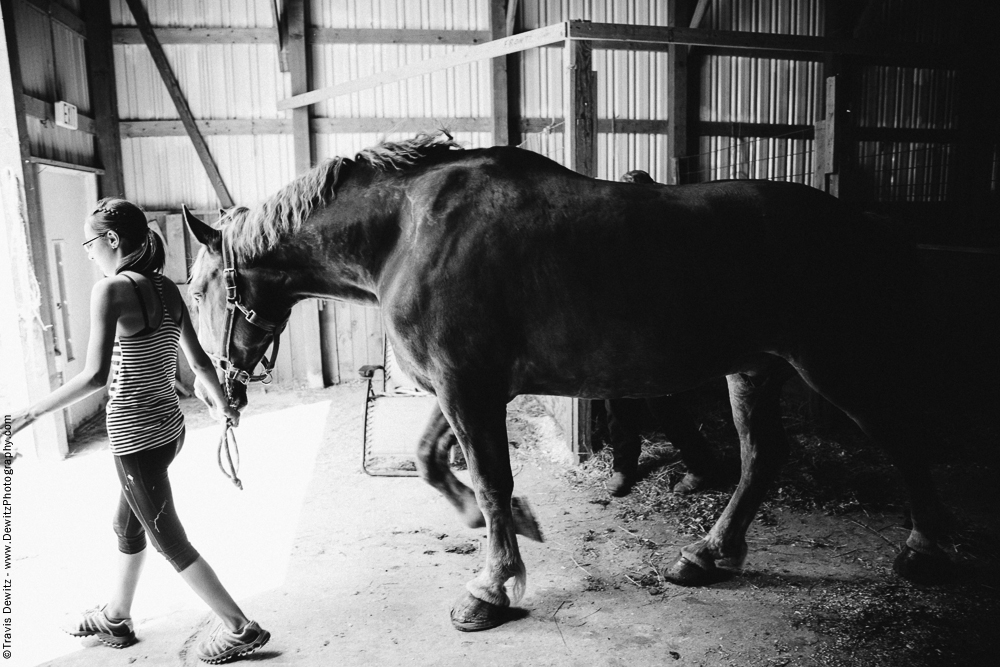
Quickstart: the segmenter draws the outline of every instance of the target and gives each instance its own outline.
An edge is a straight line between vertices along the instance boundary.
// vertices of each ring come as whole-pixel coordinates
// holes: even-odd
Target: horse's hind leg
[[[765,354],[751,371],[727,376],[734,422],[740,438],[742,469],[739,485],[722,514],[708,534],[700,540],[681,549],[681,556],[668,572],[667,578],[681,585],[701,585],[713,582],[719,576],[715,566],[738,569],[742,566],[747,552],[746,533],[770,485],[788,456],[789,444],[781,422],[779,398],[783,384],[793,372],[785,361]]]
[[[449,464],[449,454],[453,448],[460,445],[454,431],[437,404],[419,443],[417,454],[417,467],[424,481],[439,491],[458,512],[464,524],[470,528],[480,528],[486,525],[485,519],[476,501],[475,494],[454,475]],[[512,501],[516,533],[537,541],[542,541],[542,532],[527,501],[522,498],[514,497]]]
[[[932,424],[927,423],[927,410],[922,408],[918,393],[924,389],[915,381],[910,382],[898,368],[889,368],[884,364],[865,363],[850,366],[806,360],[799,368],[800,374],[809,385],[849,415],[865,433],[885,449],[902,475],[909,497],[912,526],[904,549],[896,558],[894,569],[901,577],[920,582],[942,581],[950,577],[953,571],[950,562],[938,544],[948,525],[947,514],[937,495],[927,460],[929,448],[933,444],[934,430]]]

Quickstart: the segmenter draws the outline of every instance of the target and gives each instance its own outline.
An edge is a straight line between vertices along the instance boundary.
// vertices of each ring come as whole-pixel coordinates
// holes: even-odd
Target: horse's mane
[[[226,212],[219,222],[232,229],[230,237],[233,250],[240,261],[248,261],[275,247],[283,240],[298,231],[304,221],[316,206],[325,205],[334,198],[340,172],[344,159],[335,158],[324,161],[308,172],[295,179],[261,204],[253,208],[235,207]],[[443,152],[462,148],[447,131],[436,133],[423,133],[413,138],[397,142],[384,141],[377,145],[360,151],[354,161],[363,162],[380,171],[403,171]]]

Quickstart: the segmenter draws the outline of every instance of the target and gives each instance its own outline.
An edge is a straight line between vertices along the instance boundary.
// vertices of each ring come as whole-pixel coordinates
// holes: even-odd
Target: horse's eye
[[[196,303],[200,301],[203,297],[203,293],[199,292],[191,292],[190,295],[191,297]]]

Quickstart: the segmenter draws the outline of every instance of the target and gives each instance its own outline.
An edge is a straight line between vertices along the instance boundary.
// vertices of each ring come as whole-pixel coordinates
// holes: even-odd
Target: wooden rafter
[[[200,132],[183,92],[152,27],[147,13],[141,0],[126,0],[140,32],[188,134],[203,165],[210,181],[222,206],[226,208],[232,207],[234,203],[203,137]]]

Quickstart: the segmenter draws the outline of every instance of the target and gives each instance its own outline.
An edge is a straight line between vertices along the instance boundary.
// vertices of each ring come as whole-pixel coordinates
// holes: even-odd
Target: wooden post
[[[16,256],[4,256],[12,284],[0,286],[13,291],[8,316],[17,319],[16,330],[9,328],[17,352],[9,354],[17,367],[7,379],[12,387],[24,386],[27,401],[37,401],[61,384],[61,378],[56,369],[54,353],[52,300],[45,233],[42,221],[37,175],[32,160],[25,118],[23,88],[15,25],[14,0],[0,0],[0,21],[3,29],[0,35],[0,127],[5,128],[0,133],[0,215],[6,219],[6,225],[0,228],[0,248]],[[60,412],[39,420],[19,442],[25,445],[20,451],[47,458],[65,456],[68,452],[65,416]],[[32,304],[31,291],[32,284],[37,285],[39,302]],[[29,256],[21,259],[20,254],[28,250]],[[18,312],[27,315],[19,318]]]
[[[309,92],[311,71],[307,40],[307,32],[308,0],[288,0],[286,7],[286,20],[288,32],[288,59],[291,76],[291,91],[293,96]],[[310,111],[308,105],[292,109],[293,138],[295,169],[296,174],[300,175],[312,168],[314,159],[310,121]]]
[[[596,115],[597,97],[596,73],[592,69],[592,48],[590,42],[585,40],[566,40],[565,51],[565,76],[564,80],[565,128],[564,138],[565,166],[582,174],[593,177],[597,175],[596,135],[597,129]]]
[[[493,144],[499,146],[510,145],[507,61],[507,56],[500,56],[491,59],[492,107],[492,122]],[[490,31],[492,40],[500,39],[507,36],[507,0],[490,0]]]
[[[681,184],[686,182],[685,171],[690,171],[689,165],[684,164],[683,160],[688,154],[688,46],[672,44],[668,47],[667,82],[668,108],[668,138],[667,142],[668,158],[668,184]]]
[[[86,44],[88,75],[97,149],[104,172],[98,179],[99,197],[125,196],[117,98],[113,54],[109,0],[96,0],[84,4],[87,31]]]
[[[141,0],[126,0],[148,49],[189,136],[211,182],[222,207],[230,209],[234,204],[205,141],[197,125],[184,95],[153,29],[146,11]]]
[[[298,304],[293,308],[287,334],[292,382],[319,389],[324,386],[320,324],[319,300],[309,299]],[[285,7],[285,16],[288,33],[287,50],[289,71],[291,75],[291,91],[293,95],[309,92],[311,68],[307,39],[309,7],[308,0],[287,0]],[[293,144],[296,175],[301,175],[313,168],[314,156],[310,106],[292,109]]]
[[[597,75],[592,69],[592,47],[588,40],[566,40],[565,53],[564,117],[565,121],[564,146],[565,156],[564,165],[580,173],[592,177],[597,176],[597,152],[596,148],[597,122]],[[587,399],[572,399],[567,435],[571,451],[582,461],[592,453],[591,434],[591,401]]]

